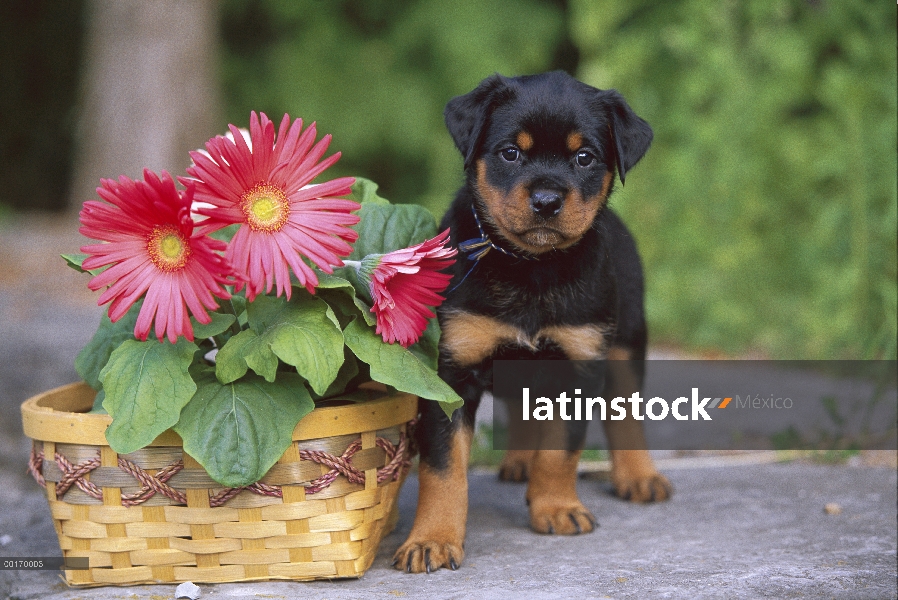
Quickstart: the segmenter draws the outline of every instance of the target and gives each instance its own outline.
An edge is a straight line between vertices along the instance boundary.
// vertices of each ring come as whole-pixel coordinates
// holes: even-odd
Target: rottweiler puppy
[[[394,567],[411,572],[428,572],[443,567],[457,569],[463,560],[468,502],[467,470],[475,413],[483,393],[492,387],[492,361],[501,358],[567,358],[573,360],[644,360],[647,338],[643,307],[643,276],[635,242],[622,222],[607,206],[616,174],[621,183],[649,148],[653,135],[650,126],[633,112],[618,91],[595,89],[562,72],[510,78],[493,75],[469,93],[450,100],[445,111],[446,126],[464,158],[466,181],[440,224],[451,229],[451,239],[470,260],[457,260],[446,300],[437,311],[441,329],[439,373],[466,402],[450,420],[434,402],[422,402],[416,437],[420,452],[419,497],[416,518],[408,539],[395,553]],[[578,439],[568,449],[509,451],[499,472],[502,479],[529,480],[526,494],[532,528],[539,533],[572,534],[593,531],[597,521],[579,499],[575,487],[581,446]],[[604,422],[612,460],[612,482],[617,495],[635,502],[663,500],[671,495],[671,485],[655,468],[647,452],[640,422],[630,419]],[[605,397],[628,396],[641,388],[642,370],[635,366],[605,377]]]

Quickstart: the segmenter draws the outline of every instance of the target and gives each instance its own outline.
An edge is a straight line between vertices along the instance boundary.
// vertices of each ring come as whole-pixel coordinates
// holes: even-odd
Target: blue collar
[[[459,282],[448,291],[447,294],[452,292],[459,287],[476,267],[479,262],[489,251],[494,249],[510,257],[525,260],[536,260],[536,258],[514,253],[503,248],[494,243],[485,232],[479,218],[474,204],[472,204],[472,213],[480,235],[480,238],[473,238],[460,243],[458,246],[460,252],[467,254],[467,259],[473,262],[472,266]]]

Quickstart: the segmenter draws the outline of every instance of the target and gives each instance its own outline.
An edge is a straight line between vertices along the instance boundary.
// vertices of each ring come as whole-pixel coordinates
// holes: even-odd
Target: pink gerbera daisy
[[[377,331],[387,343],[399,342],[404,348],[415,343],[426,328],[428,319],[435,316],[429,307],[438,307],[444,299],[440,294],[448,285],[452,275],[440,272],[454,263],[453,256],[457,253],[456,249],[446,246],[449,235],[448,229],[436,237],[411,247],[380,255],[367,255],[358,265],[359,274],[368,283],[374,305],[370,311],[376,314]]]
[[[90,255],[81,266],[87,270],[110,267],[91,279],[87,286],[95,291],[108,286],[98,300],[100,305],[110,302],[109,319],[114,322],[121,318],[140,297],[146,295],[135,326],[135,337],[145,341],[155,319],[155,335],[161,341],[165,336],[174,344],[181,335],[193,341],[193,333],[187,310],[202,324],[212,322],[206,310],[218,307],[213,295],[226,300],[230,295],[223,285],[233,284],[230,267],[217,251],[223,251],[226,245],[195,230],[190,214],[193,192],[192,187],[179,193],[171,176],[163,171],[161,178],[149,170],[144,170],[144,181],[134,181],[122,175],[118,182],[104,178],[96,192],[106,202],[86,201],[80,214],[81,234],[104,243],[82,246],[81,251]]]
[[[210,231],[234,224],[241,224],[228,247],[226,256],[245,282],[249,301],[262,292],[269,293],[276,284],[277,295],[291,296],[290,269],[311,293],[319,282],[315,273],[303,259],[307,259],[327,273],[333,273],[332,266],[342,266],[341,257],[349,255],[358,233],[348,227],[359,221],[359,217],[350,213],[361,208],[358,203],[336,197],[350,193],[354,178],[340,178],[310,187],[310,182],[340,158],[339,152],[320,162],[330,142],[330,134],[315,144],[316,130],[314,123],[303,132],[301,118],[293,121],[285,114],[275,137],[274,125],[265,114],[251,112],[249,143],[234,125],[228,125],[233,138],[218,136],[206,142],[207,155],[198,151],[190,152],[194,163],[186,172],[197,180],[196,201],[213,205],[196,211],[209,218],[202,225]],[[242,280],[235,289],[240,290],[244,284]]]

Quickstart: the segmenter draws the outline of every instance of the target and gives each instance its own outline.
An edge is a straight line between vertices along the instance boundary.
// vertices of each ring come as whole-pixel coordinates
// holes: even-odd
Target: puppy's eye
[[[580,150],[576,156],[576,160],[577,164],[581,167],[587,167],[594,162],[595,158],[592,154],[587,151]]]
[[[517,148],[510,147],[500,151],[500,155],[505,161],[510,162],[514,162],[518,160],[520,153]]]

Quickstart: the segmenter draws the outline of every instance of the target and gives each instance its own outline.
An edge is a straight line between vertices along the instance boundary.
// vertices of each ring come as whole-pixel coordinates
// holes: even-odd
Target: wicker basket
[[[182,450],[178,435],[168,430],[146,448],[128,455],[117,455],[106,443],[104,432],[111,419],[105,415],[87,414],[96,392],[85,384],[77,382],[28,399],[22,406],[24,432],[35,441],[30,468],[36,479],[44,485],[64,558],[88,557],[89,570],[65,570],[66,580],[72,586],[123,585],[187,581],[213,583],[275,579],[302,580],[361,576],[371,565],[381,540],[396,522],[396,499],[411,458],[405,429],[417,413],[417,398],[406,394],[389,395],[368,389],[371,401],[316,409],[302,420],[293,433],[294,443],[261,481],[246,488],[228,489],[213,481],[201,466]]]

